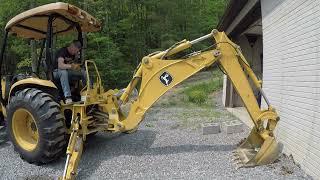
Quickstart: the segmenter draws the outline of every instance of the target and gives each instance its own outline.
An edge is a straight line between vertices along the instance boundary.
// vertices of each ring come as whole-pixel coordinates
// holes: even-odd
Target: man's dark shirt
[[[60,58],[60,57],[64,58],[64,63],[66,64],[70,64],[74,61],[75,57],[75,56],[70,54],[67,49],[67,47],[64,47],[60,49],[56,52],[54,65],[54,69],[58,69],[58,58]]]

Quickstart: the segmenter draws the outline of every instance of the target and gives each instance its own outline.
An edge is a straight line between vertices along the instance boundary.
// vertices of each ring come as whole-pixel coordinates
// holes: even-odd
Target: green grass
[[[145,127],[153,128],[154,126],[155,125],[149,123],[145,125],[147,126]]]
[[[201,123],[210,122],[214,122],[216,121],[223,116],[224,116],[224,114],[214,109],[208,108],[198,108],[196,112],[187,110],[177,115],[178,117],[181,121],[181,127],[183,128],[187,128],[192,127],[190,128],[196,129],[200,127]]]
[[[223,74],[219,70],[215,70],[211,73],[205,72],[198,75],[192,77],[183,83],[171,92],[159,100],[158,107],[164,107],[168,108],[173,107],[177,107],[185,109],[174,114],[179,122],[176,128],[186,128],[197,129],[201,127],[201,123],[233,120],[234,119],[231,114],[226,111],[216,110],[217,102],[215,92],[221,90],[223,82]],[[147,127],[151,126],[148,123]]]
[[[212,106],[212,99],[209,95],[222,88],[223,81],[222,80],[223,76],[221,71],[217,70],[214,70],[210,73],[206,73],[199,76],[195,76],[189,79],[180,85],[174,92],[175,95],[171,95],[167,96],[161,98],[157,104],[163,107],[175,107],[200,106],[205,107]]]
[[[234,119],[233,115],[226,111],[224,112],[223,110],[222,112],[211,108],[202,106],[203,107],[199,107],[196,112],[194,111],[189,111],[187,110],[181,113],[177,114],[177,116],[180,121],[181,128],[189,128],[196,129],[200,128],[201,123],[216,122],[225,121],[229,121]]]
[[[191,85],[191,86],[184,89],[183,92],[187,97],[187,100],[198,105],[201,105],[205,103],[208,98],[209,94],[213,92],[222,88],[222,75],[218,73],[216,71],[212,73],[217,76],[216,77],[211,79],[207,82],[200,83],[200,84]]]
[[[182,112],[179,116],[184,119],[189,118],[194,118],[198,117],[201,118],[205,118],[209,117],[214,119],[219,118],[222,116],[224,116],[224,114],[214,109],[204,108],[200,108],[202,109],[198,109],[197,113],[195,113],[192,111],[188,111]],[[210,121],[211,123],[211,120]]]
[[[203,91],[199,89],[196,88],[192,89],[188,91],[185,92],[185,93],[187,96],[189,101],[197,104],[202,104],[206,101],[207,95],[204,91]]]

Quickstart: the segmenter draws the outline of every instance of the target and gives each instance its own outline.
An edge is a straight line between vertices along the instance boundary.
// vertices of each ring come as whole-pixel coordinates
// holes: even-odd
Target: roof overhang
[[[246,32],[252,25],[261,19],[261,9],[260,0],[230,0],[228,5],[223,16],[218,24],[217,29],[220,31],[225,31],[229,36],[234,37],[235,37]],[[261,26],[257,27],[255,27],[255,32],[258,33],[258,28],[261,28]]]
[[[53,20],[53,34],[64,34],[72,32],[76,30],[73,23],[78,23],[81,28],[81,32],[95,32],[100,30],[101,26],[100,22],[91,15],[77,7],[67,3],[57,2],[59,3],[53,3],[37,7],[24,12],[16,16],[9,21],[6,26],[5,29],[11,33],[13,33],[20,37],[24,38],[37,39],[42,39],[46,37],[49,16],[54,15],[55,17]]]
[[[262,35],[262,20],[261,18],[259,19],[255,22],[250,25],[246,30],[244,30],[242,34],[255,35]]]

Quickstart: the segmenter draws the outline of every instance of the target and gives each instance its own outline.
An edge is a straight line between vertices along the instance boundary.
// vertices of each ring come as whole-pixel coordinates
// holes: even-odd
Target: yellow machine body
[[[269,105],[268,109],[264,110],[260,109],[249,82],[248,75],[256,87],[263,92],[261,88],[261,80],[258,80],[242,54],[239,46],[230,41],[224,32],[220,32],[213,30],[211,34],[194,41],[182,41],[178,43],[170,49],[159,53],[149,55],[143,58],[140,64],[137,68],[131,81],[119,98],[119,90],[111,90],[104,92],[101,83],[100,76],[96,75],[96,83],[91,88],[88,83],[86,88],[82,92],[86,99],[83,105],[73,105],[73,111],[72,132],[67,152],[68,156],[64,174],[62,179],[74,179],[76,172],[76,168],[82,152],[82,145],[86,135],[95,131],[118,132],[129,132],[134,131],[142,120],[146,112],[156,100],[173,87],[199,71],[214,64],[219,65],[224,72],[229,78],[242,99],[254,124],[254,127],[249,136],[235,151],[236,156],[235,160],[239,161],[241,166],[247,167],[272,163],[278,157],[280,150],[273,133],[279,118],[274,108]],[[170,59],[170,56],[189,48],[195,43],[206,38],[212,38],[216,45],[216,49],[195,53],[184,59]],[[94,122],[93,118],[86,115],[85,110],[86,106],[96,104],[102,112],[107,113],[108,118],[96,124],[94,131],[87,128],[90,123]],[[135,88],[139,88],[139,93],[136,99],[128,102],[130,95]],[[130,111],[127,115],[121,111],[121,107],[127,103],[131,103]],[[89,61],[86,63],[93,64],[98,74],[94,62]]]
[[[273,162],[278,156],[280,150],[273,133],[279,118],[275,110],[268,101],[261,87],[262,81],[256,77],[238,46],[229,39],[224,32],[213,31],[209,34],[192,41],[184,40],[175,44],[165,51],[153,53],[144,57],[137,68],[129,85],[122,92],[116,89],[105,91],[101,83],[101,79],[98,70],[94,61],[85,61],[87,83],[80,93],[82,101],[67,105],[62,102],[56,102],[50,90],[57,90],[55,84],[49,80],[42,80],[38,78],[28,78],[15,82],[11,87],[7,87],[4,79],[2,79],[2,96],[1,100],[2,106],[1,111],[6,118],[8,113],[12,118],[8,118],[11,123],[12,136],[18,147],[27,152],[37,149],[40,139],[46,135],[41,134],[37,124],[43,116],[33,116],[38,113],[28,110],[28,106],[15,109],[15,105],[22,101],[21,96],[31,92],[30,96],[34,95],[40,101],[50,106],[48,117],[56,121],[53,127],[43,128],[48,132],[55,132],[61,145],[66,142],[63,137],[65,132],[70,135],[67,151],[67,158],[62,179],[74,179],[77,173],[77,169],[83,150],[83,144],[86,139],[87,135],[100,131],[111,133],[121,132],[128,133],[134,132],[150,107],[166,92],[189,77],[203,69],[213,65],[218,65],[228,77],[241,98],[255,126],[248,137],[236,150],[236,159],[245,167],[267,164]],[[38,39],[44,39],[45,35],[19,28],[20,24],[28,19],[28,26],[46,27],[45,21],[38,21],[38,15],[49,15],[54,13],[64,17],[69,17],[81,27],[85,32],[94,32],[100,30],[100,23],[89,14],[74,6],[64,3],[53,3],[32,9],[13,18],[6,26],[6,30],[16,33],[18,37]],[[176,59],[172,56],[191,47],[195,44],[206,39],[211,39],[215,45],[213,49],[189,54],[186,58]],[[260,91],[268,105],[268,109],[260,110],[247,76],[252,80],[254,86]],[[71,118],[69,126],[66,125],[66,119],[63,115],[65,111],[71,111]],[[128,101],[134,89],[138,89],[138,95],[134,100]],[[128,103],[132,104],[128,113],[122,112],[122,107]],[[64,27],[65,21],[59,21],[56,31]],[[20,93],[20,97],[14,97],[15,92]],[[17,100],[11,102],[10,97]],[[50,126],[50,122],[44,125]],[[40,159],[47,162],[47,159]],[[57,146],[61,150],[62,146]],[[3,47],[2,56],[4,51]]]

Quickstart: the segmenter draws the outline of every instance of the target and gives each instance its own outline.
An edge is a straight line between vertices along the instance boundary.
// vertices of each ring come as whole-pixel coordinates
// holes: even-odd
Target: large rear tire
[[[58,158],[64,151],[66,144],[66,130],[63,117],[60,110],[60,105],[56,102],[53,99],[50,95],[34,88],[28,88],[16,93],[10,100],[7,111],[8,123],[8,132],[9,138],[12,142],[16,151],[20,154],[21,158],[30,163],[43,164],[50,162]]]

